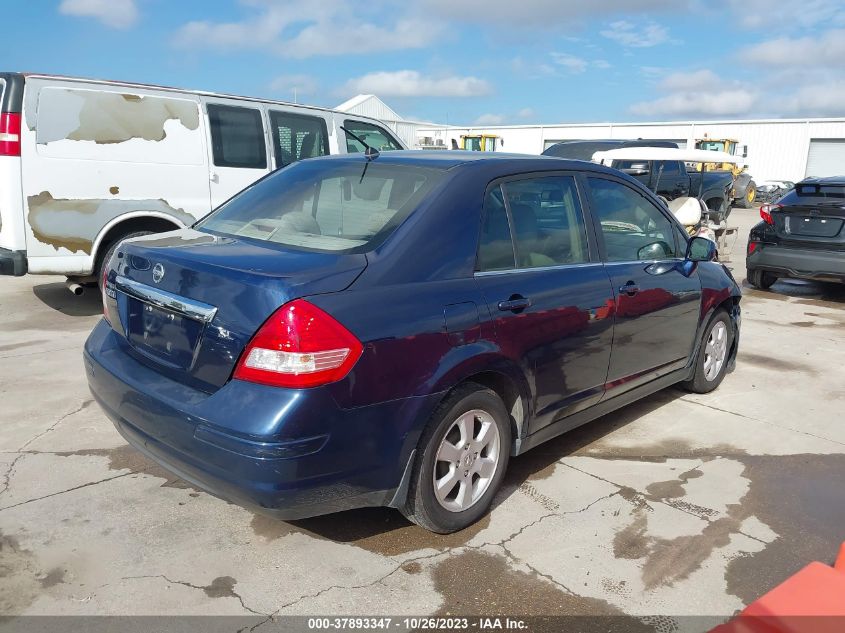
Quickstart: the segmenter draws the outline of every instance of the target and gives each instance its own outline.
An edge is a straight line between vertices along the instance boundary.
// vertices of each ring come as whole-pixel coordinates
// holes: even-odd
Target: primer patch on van
[[[172,207],[163,199],[120,200],[108,199],[55,199],[50,192],[45,191],[28,197],[28,220],[34,236],[38,241],[51,245],[57,250],[63,248],[75,253],[81,251],[86,254],[91,254],[93,241],[101,229],[112,220],[127,213],[139,211],[164,213],[172,217],[183,225],[192,225],[196,219],[184,210]]]
[[[199,115],[198,104],[190,100],[147,96],[104,91],[55,88],[48,87],[41,90],[38,102],[38,123],[36,133],[36,143],[43,144],[66,139],[78,141],[92,141],[97,144],[117,144],[136,138],[151,141],[162,141],[166,136],[165,123],[170,120],[177,120],[188,130],[193,131],[199,128]]]

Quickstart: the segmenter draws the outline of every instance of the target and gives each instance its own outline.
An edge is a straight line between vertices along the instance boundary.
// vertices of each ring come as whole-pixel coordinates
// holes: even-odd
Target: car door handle
[[[498,302],[498,309],[501,311],[508,311],[517,312],[526,309],[531,305],[531,300],[520,295],[512,295],[509,299]]]
[[[624,285],[619,288],[620,294],[625,294],[629,296],[633,296],[637,294],[640,290],[638,285],[634,281],[629,281]]]

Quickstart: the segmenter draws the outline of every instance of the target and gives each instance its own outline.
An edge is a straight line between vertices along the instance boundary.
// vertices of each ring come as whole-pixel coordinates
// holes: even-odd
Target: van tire
[[[712,317],[699,344],[695,361],[695,370],[692,378],[681,383],[682,388],[693,393],[702,394],[711,392],[719,386],[727,373],[733,348],[733,326],[729,314],[723,309],[718,309]],[[711,374],[708,359],[710,363],[719,362],[717,370]]]
[[[110,261],[115,252],[122,242],[128,239],[153,234],[153,231],[135,231],[123,235],[119,235],[113,240],[109,244],[103,255],[99,260],[95,271],[98,286],[102,291],[102,278],[103,266]]]

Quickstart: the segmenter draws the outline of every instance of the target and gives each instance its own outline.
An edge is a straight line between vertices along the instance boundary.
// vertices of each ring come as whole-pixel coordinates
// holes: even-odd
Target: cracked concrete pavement
[[[831,561],[845,533],[845,428],[842,424],[845,386],[841,347],[845,339],[845,288],[781,281],[768,293],[745,288],[741,350],[737,368],[715,393],[699,397],[670,388],[514,459],[491,514],[464,532],[446,536],[429,535],[389,509],[369,509],[287,523],[263,517],[200,492],[128,448],[90,398],[81,361],[81,345],[101,312],[97,293],[73,297],[56,277],[0,278],[0,614],[174,614],[275,616],[293,614],[512,614],[529,615],[590,614],[641,616],[731,615],[811,560]],[[745,236],[757,212],[736,210],[731,218],[742,227],[730,267],[743,280]]]

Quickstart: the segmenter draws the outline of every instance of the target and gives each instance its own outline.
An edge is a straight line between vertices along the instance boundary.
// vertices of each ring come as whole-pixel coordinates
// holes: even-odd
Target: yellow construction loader
[[[475,151],[496,151],[497,143],[499,137],[495,135],[479,134],[481,135],[461,135],[461,144],[460,149]]]
[[[746,165],[739,163],[707,163],[699,165],[699,170],[712,171],[732,171],[735,179],[733,199],[736,205],[745,208],[750,208],[754,203],[757,194],[756,185],[748,171]],[[702,139],[696,139],[695,144],[696,149],[708,150],[722,152],[741,158],[747,158],[747,146],[740,147],[738,139],[718,139],[708,138],[706,133]]]

